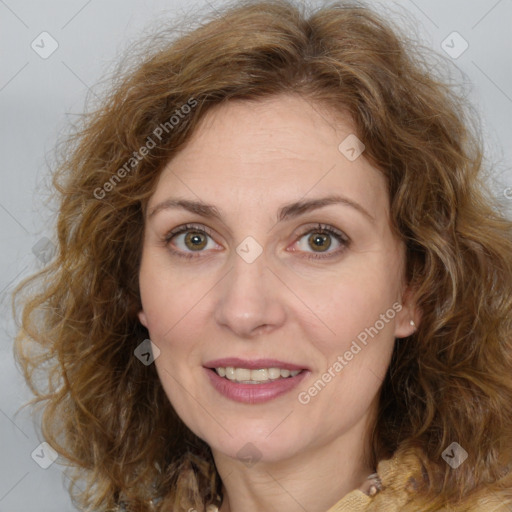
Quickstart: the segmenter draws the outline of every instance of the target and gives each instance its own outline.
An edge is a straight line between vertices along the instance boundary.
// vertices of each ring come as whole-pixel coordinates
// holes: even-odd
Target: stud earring
[[[410,320],[410,324],[411,326],[415,326],[415,324],[414,320]]]

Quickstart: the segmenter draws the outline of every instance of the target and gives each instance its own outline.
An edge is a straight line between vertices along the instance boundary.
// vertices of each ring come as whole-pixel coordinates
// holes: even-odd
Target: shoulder
[[[487,487],[476,491],[457,504],[432,506],[428,499],[420,492],[422,488],[428,487],[427,458],[424,452],[418,448],[409,448],[407,449],[398,449],[392,458],[380,462],[378,466],[378,472],[382,482],[383,492],[376,495],[367,511],[371,512],[383,510],[402,512],[449,512],[512,512],[512,489],[497,491],[493,491]]]
[[[372,496],[366,494],[360,489],[353,490],[326,512],[416,512],[420,511],[425,512],[512,512],[512,490],[502,493],[489,491],[485,489],[472,495],[458,505],[448,505],[441,507],[433,507],[425,497],[421,494],[420,489],[428,483],[428,476],[425,465],[425,455],[421,450],[410,448],[406,449],[398,449],[392,457],[378,462],[377,473],[381,483],[380,491]]]

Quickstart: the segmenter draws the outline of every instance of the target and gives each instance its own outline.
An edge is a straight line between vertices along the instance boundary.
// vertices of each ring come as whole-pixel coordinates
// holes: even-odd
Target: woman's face
[[[283,460],[343,438],[366,439],[365,425],[375,410],[377,394],[389,364],[395,338],[411,335],[415,308],[405,302],[403,282],[405,247],[391,235],[385,178],[360,155],[352,134],[354,130],[348,118],[334,118],[300,97],[284,95],[256,103],[232,102],[209,112],[186,147],[165,167],[149,202],[140,274],[140,287],[143,309],[138,315],[160,353],[154,361],[165,392],[181,419],[216,452],[233,457],[255,457],[270,461]]]

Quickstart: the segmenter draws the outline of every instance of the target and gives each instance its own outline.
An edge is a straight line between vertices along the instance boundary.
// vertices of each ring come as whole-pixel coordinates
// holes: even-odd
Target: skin
[[[295,511],[324,512],[350,491],[359,487],[376,468],[367,465],[364,456],[383,378],[388,367],[395,339],[411,335],[420,318],[404,280],[405,247],[391,232],[385,178],[363,156],[351,162],[338,150],[339,143],[355,130],[349,117],[335,116],[296,95],[283,95],[255,102],[234,101],[210,111],[186,146],[162,171],[147,211],[168,198],[182,198],[216,205],[222,219],[207,218],[180,208],[168,208],[146,217],[142,260],[139,277],[143,310],[138,317],[161,352],[155,363],[162,385],[176,411],[191,430],[210,445],[224,486],[222,512]],[[214,390],[202,366],[209,360],[231,356],[249,359],[272,358],[297,364],[311,371],[296,389],[262,404],[245,404],[232,401]],[[351,345],[356,336],[377,321],[396,302],[403,307],[308,404],[299,403],[297,395],[312,386]],[[336,193],[360,204],[374,219],[345,204],[331,204],[279,222],[276,214],[282,205],[303,199],[321,198]],[[171,229],[190,223],[210,228],[212,235],[199,240],[208,243],[198,250],[180,235],[165,243],[165,236]],[[319,223],[338,229],[351,240],[345,248],[332,236],[321,246],[323,259],[310,258],[319,253],[308,239]],[[263,253],[250,264],[237,254],[236,247],[249,235],[262,247]],[[236,453],[250,442],[257,462],[252,465],[238,459]],[[170,251],[194,256],[189,260]]]

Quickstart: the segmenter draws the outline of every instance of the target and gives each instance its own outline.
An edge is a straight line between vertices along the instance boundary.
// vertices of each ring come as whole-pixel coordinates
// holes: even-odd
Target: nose
[[[286,310],[284,302],[283,286],[269,269],[263,253],[252,263],[247,262],[237,254],[233,255],[233,267],[216,289],[217,298],[214,316],[217,324],[231,331],[238,337],[250,339],[262,333],[269,333],[283,325],[286,317]]]

